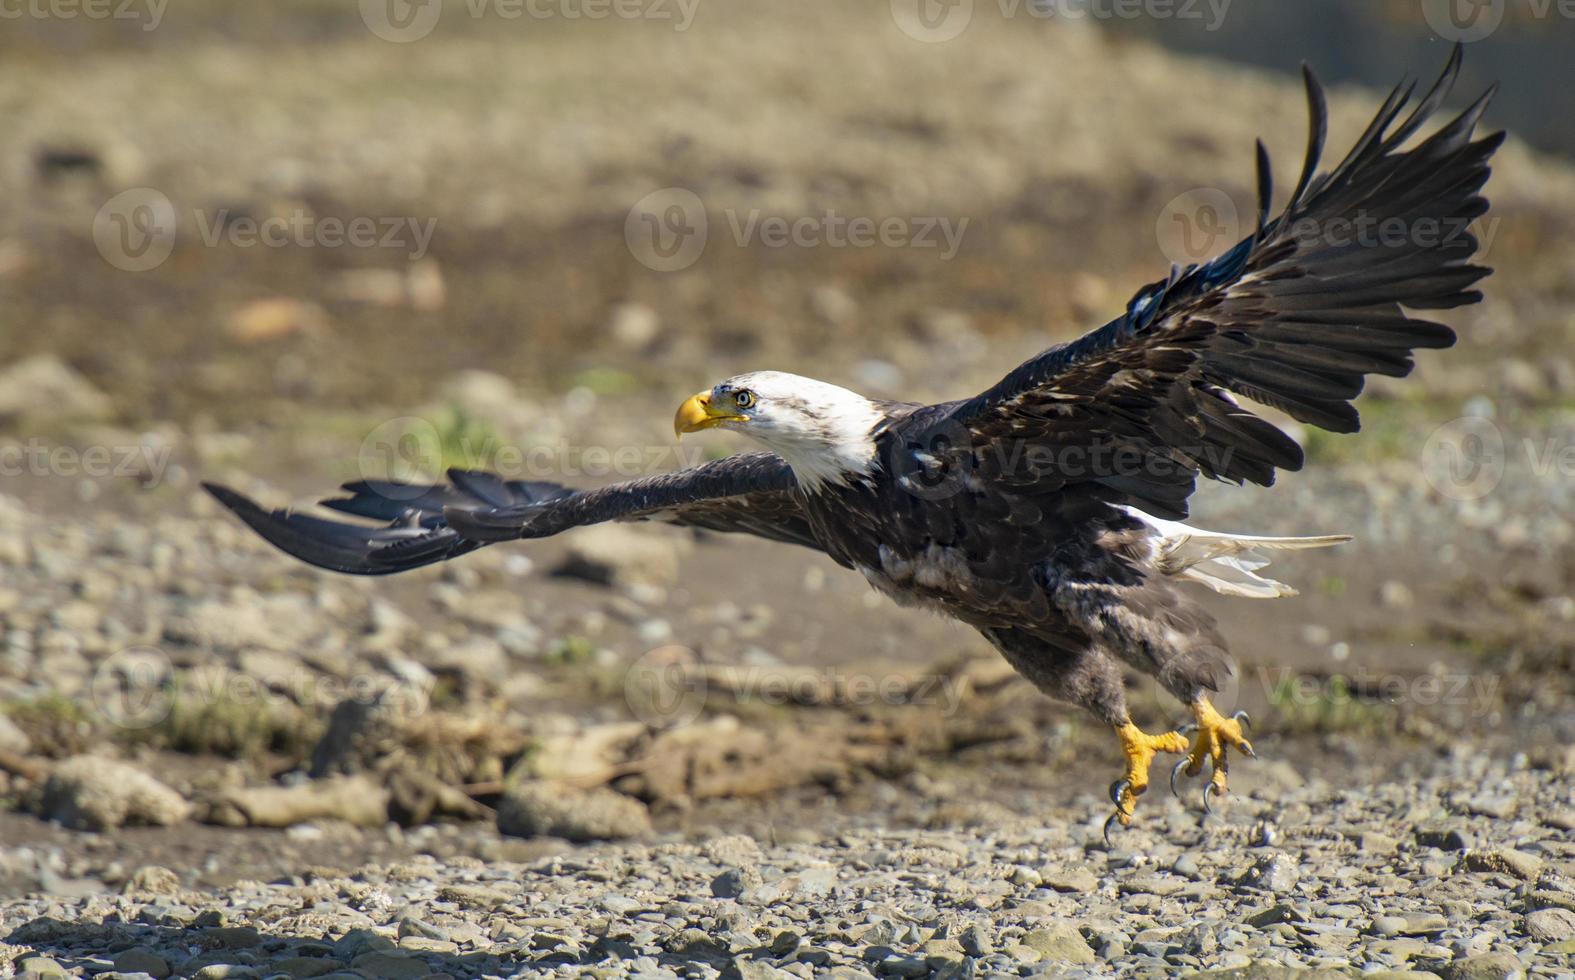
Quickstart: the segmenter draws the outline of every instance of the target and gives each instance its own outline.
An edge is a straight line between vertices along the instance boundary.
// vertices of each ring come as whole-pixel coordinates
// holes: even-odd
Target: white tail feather
[[[1156,538],[1152,563],[1162,574],[1202,584],[1222,594],[1250,598],[1279,598],[1297,595],[1295,588],[1255,573],[1269,562],[1255,550],[1298,550],[1333,546],[1352,540],[1351,535],[1328,535],[1301,537],[1263,537],[1211,531],[1155,517],[1128,506],[1127,511],[1154,530]]]

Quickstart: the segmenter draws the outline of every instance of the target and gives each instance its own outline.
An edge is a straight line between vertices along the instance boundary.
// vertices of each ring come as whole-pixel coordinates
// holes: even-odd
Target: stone
[[[1464,850],[1470,844],[1460,828],[1447,825],[1432,825],[1415,829],[1414,834],[1416,842],[1420,845],[1448,851]]]
[[[37,806],[38,815],[72,829],[102,831],[126,825],[170,826],[186,821],[192,808],[180,794],[134,766],[105,757],[83,755],[70,758],[56,766],[46,779]]]
[[[1259,860],[1255,865],[1243,878],[1243,883],[1249,886],[1280,894],[1291,891],[1300,879],[1300,873],[1294,861],[1283,854],[1274,853]]]
[[[1523,926],[1526,935],[1541,943],[1555,943],[1575,939],[1575,912],[1565,908],[1548,908],[1530,912],[1524,917]]]
[[[1087,893],[1098,889],[1099,881],[1092,873],[1082,869],[1074,869],[1066,872],[1049,872],[1041,874],[1042,884],[1059,892],[1074,893]]]
[[[132,896],[166,896],[176,894],[180,889],[180,879],[174,871],[160,866],[146,865],[135,869],[127,878],[122,889],[123,893]]]
[[[110,398],[76,370],[52,355],[39,355],[14,363],[0,372],[0,419],[21,417],[34,421],[88,421],[105,419],[113,413],[113,404]]]
[[[578,529],[574,535],[567,537],[565,558],[554,572],[559,575],[583,580],[602,585],[643,585],[669,587],[677,583],[681,548],[680,540],[655,531],[634,529],[624,525],[608,523]]]
[[[334,960],[316,957],[296,956],[275,961],[270,968],[273,972],[286,974],[294,980],[305,980],[322,976],[334,970],[338,965]]]
[[[564,784],[520,779],[507,786],[497,812],[497,826],[502,833],[525,837],[558,837],[577,842],[624,839],[646,835],[652,830],[648,809],[638,800],[604,787],[582,789]]]
[[[352,968],[368,977],[376,977],[382,980],[419,980],[428,976],[431,972],[423,959],[392,952],[374,951],[357,956],[352,963]]]
[[[1530,854],[1509,849],[1491,849],[1469,852],[1464,859],[1464,865],[1467,870],[1481,872],[1507,874],[1523,880],[1535,880],[1541,872],[1543,865],[1542,859]]]
[[[144,973],[158,980],[169,977],[172,971],[169,962],[146,947],[134,947],[115,954],[113,961],[116,970],[128,973]]]
[[[738,898],[748,890],[759,886],[762,882],[761,875],[755,867],[730,868],[715,877],[711,884],[712,895],[721,898]]]
[[[65,978],[70,976],[69,972],[59,963],[50,957],[38,955],[24,957],[15,963],[18,973],[23,977],[39,980],[52,980],[52,978]]]
[[[1022,945],[1036,952],[1042,960],[1087,965],[1097,963],[1097,956],[1077,928],[1069,924],[1060,923],[1051,926],[1034,929],[1023,936]]]
[[[1493,953],[1458,959],[1444,966],[1439,972],[1442,980],[1517,980],[1526,974],[1518,958],[1508,953]]]

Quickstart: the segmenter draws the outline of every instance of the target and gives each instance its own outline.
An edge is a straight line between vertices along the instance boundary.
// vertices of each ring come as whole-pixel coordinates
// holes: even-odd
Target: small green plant
[[[1361,697],[1352,690],[1346,677],[1335,675],[1320,684],[1307,677],[1288,677],[1277,683],[1270,693],[1270,702],[1278,714],[1279,728],[1286,733],[1320,734],[1362,732],[1370,733],[1393,728],[1395,721],[1395,710],[1391,705]]]

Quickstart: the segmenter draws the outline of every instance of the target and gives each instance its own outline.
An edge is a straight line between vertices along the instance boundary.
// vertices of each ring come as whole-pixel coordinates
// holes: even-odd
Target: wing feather
[[[582,491],[543,481],[509,481],[481,471],[450,470],[447,485],[415,485],[383,480],[363,480],[344,485],[345,496],[322,501],[322,507],[382,523],[371,525],[336,521],[288,510],[268,510],[227,487],[203,484],[216,499],[262,537],[294,557],[328,570],[365,575],[391,574],[454,558],[496,541],[552,536],[575,527],[615,520],[653,520],[720,531],[733,531],[814,547],[819,547],[798,503],[792,470],[775,454],[749,452],[674,472]]]
[[[1133,503],[1168,517],[1183,517],[1196,476],[1269,485],[1278,469],[1298,470],[1304,460],[1299,446],[1277,428],[1233,402],[1232,394],[1285,412],[1299,421],[1341,433],[1360,427],[1353,401],[1370,373],[1398,377],[1410,373],[1414,349],[1450,347],[1456,336],[1446,325],[1408,316],[1406,310],[1449,309],[1481,300],[1475,284],[1492,270],[1472,262],[1479,245],[1467,226],[1489,206],[1480,192],[1503,133],[1473,137],[1493,90],[1424,138],[1414,139],[1441,108],[1459,72],[1462,52],[1457,44],[1438,79],[1403,119],[1415,85],[1397,85],[1344,158],[1325,174],[1317,169],[1326,143],[1327,108],[1322,85],[1304,68],[1310,130],[1304,163],[1281,214],[1270,220],[1273,180],[1267,152],[1257,144],[1258,219],[1253,233],[1207,264],[1172,268],[1169,277],[1141,288],[1120,317],[1070,343],[1052,346],[973,399],[952,404],[937,426],[968,429],[976,464],[993,473],[1002,466],[979,462],[984,453],[1024,458],[1009,448],[1026,444],[1065,452],[1103,445],[1129,451],[1130,467],[1038,462],[999,477],[1014,486],[1086,487],[1113,503]]]

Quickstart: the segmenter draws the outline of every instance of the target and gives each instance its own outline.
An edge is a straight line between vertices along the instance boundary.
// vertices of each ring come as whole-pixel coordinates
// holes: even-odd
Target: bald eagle
[[[1271,216],[1271,169],[1262,142],[1257,145],[1258,215],[1252,233],[1210,262],[1182,267],[1139,290],[1119,317],[1074,341],[1049,347],[973,398],[930,405],[876,400],[825,382],[773,371],[739,374],[685,400],[674,418],[677,434],[722,428],[745,434],[765,447],[682,470],[588,490],[454,469],[441,486],[360,480],[323,506],[364,520],[354,523],[262,508],[231,489],[208,485],[214,496],[261,536],[302,561],[340,572],[374,576],[421,567],[503,541],[539,538],[610,520],[649,520],[760,537],[820,550],[902,604],[925,607],[973,626],[1026,678],[1051,697],[1083,706],[1118,735],[1125,771],[1111,786],[1112,823],[1128,825],[1157,752],[1181,754],[1169,780],[1210,770],[1202,802],[1227,791],[1227,753],[1253,754],[1241,713],[1225,718],[1208,700],[1229,669],[1215,620],[1176,584],[1189,581],[1231,596],[1273,598],[1294,590],[1261,574],[1263,550],[1323,547],[1349,539],[1341,535],[1289,538],[1220,533],[1182,524],[1197,477],[1267,486],[1304,462],[1299,443],[1237,399],[1271,407],[1304,424],[1344,434],[1359,429],[1354,400],[1368,375],[1405,376],[1418,348],[1449,348],[1453,331],[1405,311],[1453,308],[1481,300],[1473,285],[1490,271],[1472,262],[1478,243],[1467,226],[1488,208],[1481,191],[1503,133],[1473,137],[1493,90],[1426,136],[1418,135],[1444,102],[1460,69],[1458,45],[1437,82],[1408,113],[1415,83],[1397,86],[1341,163],[1318,172],[1326,131],[1326,98],[1314,74],[1303,70],[1311,129],[1304,165],[1281,213]],[[1123,689],[1122,666],[1152,675],[1193,713],[1187,728],[1151,736],[1131,722]]]

